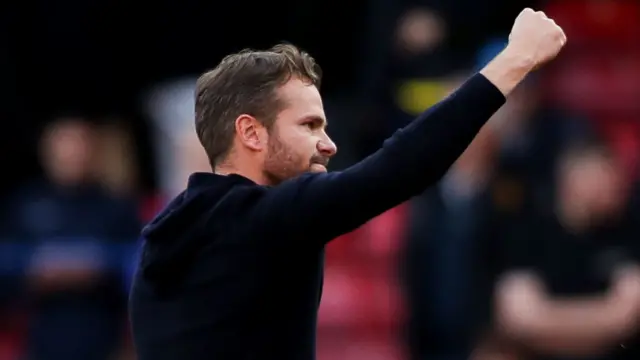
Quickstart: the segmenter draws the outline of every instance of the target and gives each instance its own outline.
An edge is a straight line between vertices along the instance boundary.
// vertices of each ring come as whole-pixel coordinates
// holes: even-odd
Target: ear
[[[235,129],[240,142],[246,147],[254,151],[261,151],[265,149],[267,144],[268,136],[266,129],[255,117],[246,114],[242,114],[235,120]]]

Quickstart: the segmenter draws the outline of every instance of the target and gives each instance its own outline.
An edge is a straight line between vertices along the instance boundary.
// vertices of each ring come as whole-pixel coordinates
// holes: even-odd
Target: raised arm
[[[291,237],[312,237],[325,241],[355,228],[382,212],[407,200],[437,182],[464,151],[488,119],[501,107],[509,93],[536,67],[555,57],[566,41],[562,30],[543,14],[526,9],[517,17],[508,47],[481,71],[472,77],[450,96],[424,113],[403,129],[398,130],[376,153],[344,171],[324,174],[308,174],[271,188],[256,206],[253,219],[268,223],[269,227],[284,231]]]

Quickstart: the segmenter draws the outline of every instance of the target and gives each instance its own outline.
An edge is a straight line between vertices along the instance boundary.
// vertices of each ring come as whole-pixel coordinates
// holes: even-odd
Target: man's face
[[[43,156],[44,165],[50,177],[55,181],[70,182],[72,183],[80,180],[89,170],[91,163],[91,156],[93,148],[91,132],[89,127],[81,122],[70,119],[55,125],[46,135],[44,139]]]
[[[326,121],[321,97],[317,88],[294,77],[278,90],[278,95],[285,108],[280,112],[269,134],[268,151],[265,157],[264,168],[265,175],[274,185],[307,172],[326,172],[329,160],[337,151],[336,145],[332,142],[326,132]]]
[[[624,200],[622,176],[619,169],[612,160],[601,156],[593,155],[589,155],[579,159],[565,170],[564,179],[564,191],[571,193],[574,206],[582,208],[582,211],[586,210],[594,216],[599,218],[614,215],[620,210]]]

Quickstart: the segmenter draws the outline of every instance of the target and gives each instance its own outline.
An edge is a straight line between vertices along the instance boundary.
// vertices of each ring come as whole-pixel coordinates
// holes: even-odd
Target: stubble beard
[[[294,155],[295,153],[276,136],[272,135],[269,140],[268,149],[268,154],[264,164],[264,173],[266,177],[272,185],[276,185],[282,182],[300,175],[308,170],[308,166],[305,168],[299,164],[305,163]]]

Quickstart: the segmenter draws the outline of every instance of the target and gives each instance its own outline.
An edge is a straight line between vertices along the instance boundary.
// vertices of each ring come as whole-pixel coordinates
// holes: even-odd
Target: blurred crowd
[[[640,359],[640,186],[640,2],[633,0],[555,0],[544,2],[544,11],[566,30],[570,43],[558,61],[524,81],[437,186],[334,241],[328,248],[325,284],[318,329],[318,360],[574,360]],[[56,118],[42,128],[37,150],[43,175],[21,185],[3,204],[0,222],[0,360],[132,359],[126,314],[127,293],[137,254],[140,227],[170,198],[181,190],[190,172],[211,170],[194,132],[192,95],[196,73],[156,85],[142,96],[142,110],[149,117],[158,187],[151,196],[140,191],[136,142],[126,120],[73,115]],[[337,171],[375,151],[395,130],[456,89],[473,72],[481,68],[506,45],[511,18],[494,21],[489,0],[369,1],[367,34],[362,51],[358,90],[353,94],[331,94],[325,105],[331,124],[330,131],[341,151],[332,165]],[[521,9],[519,1],[503,5]]]

